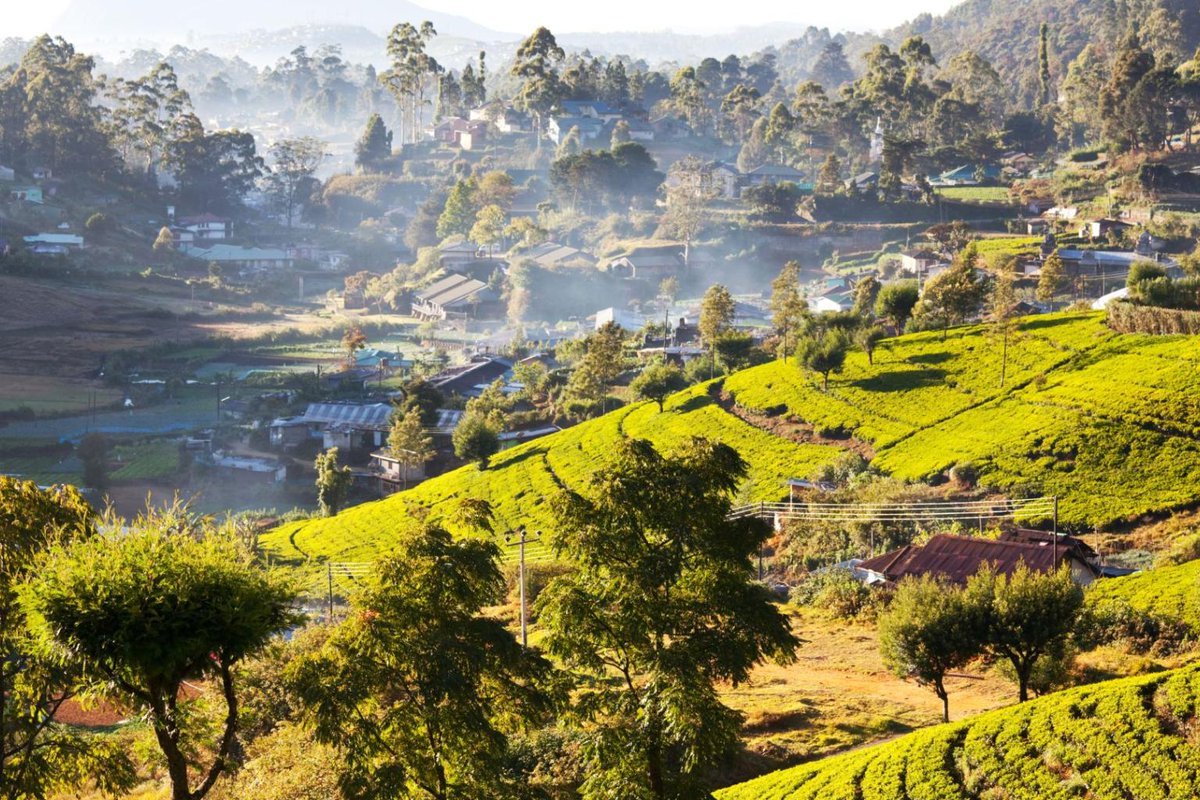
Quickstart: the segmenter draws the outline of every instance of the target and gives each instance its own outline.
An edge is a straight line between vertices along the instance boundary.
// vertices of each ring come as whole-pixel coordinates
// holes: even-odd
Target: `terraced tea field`
[[[1200,348],[1194,338],[1114,335],[1099,313],[1049,315],[1024,319],[1010,344],[1005,386],[1000,386],[1000,344],[980,325],[886,340],[871,365],[864,353],[850,353],[842,374],[833,376],[828,393],[793,363],[774,362],[729,376],[722,387],[743,408],[811,423],[818,431],[839,431],[873,445],[876,468],[909,481],[937,479],[953,466],[969,463],[977,469],[982,484],[1013,495],[1056,494],[1060,499],[1060,523],[1080,531],[1200,503]],[[735,446],[751,467],[738,501],[776,500],[785,494],[786,478],[808,476],[843,452],[832,444],[797,443],[750,424],[723,409],[704,384],[673,396],[661,415],[653,404],[634,405],[499,455],[485,472],[472,466],[432,479],[405,493],[345,511],[335,519],[294,523],[267,534],[263,544],[278,557],[368,560],[383,552],[419,507],[441,516],[461,497],[485,498],[494,506],[499,530],[545,528],[552,516],[547,505],[558,486],[581,487],[604,462],[614,440],[622,434],[646,438],[666,448],[699,433]]]
[[[413,509],[428,508],[435,517],[444,517],[461,498],[476,498],[490,501],[496,516],[496,529],[503,532],[524,524],[529,530],[547,528],[552,517],[548,504],[559,487],[583,488],[590,477],[607,462],[612,444],[621,434],[648,439],[661,448],[670,448],[699,433],[734,446],[751,467],[741,499],[747,502],[778,499],[788,477],[807,475],[842,454],[842,449],[830,445],[798,444],[767,433],[722,410],[704,384],[672,396],[661,415],[653,402],[634,405],[497,455],[486,471],[471,464],[384,500],[348,509],[334,518],[292,523],[265,534],[262,544],[277,556],[290,559],[321,558],[351,561],[372,560],[412,522]],[[549,557],[549,550],[540,544],[528,550],[531,559]]]
[[[1108,682],[1066,691],[955,723],[922,730],[886,744],[850,752],[772,774],[715,793],[718,800],[866,800],[1009,798],[1013,800],[1047,800],[1085,797],[1095,800],[1162,800],[1200,796],[1200,751],[1188,734],[1196,726],[1200,687],[1200,666],[1177,671]]]

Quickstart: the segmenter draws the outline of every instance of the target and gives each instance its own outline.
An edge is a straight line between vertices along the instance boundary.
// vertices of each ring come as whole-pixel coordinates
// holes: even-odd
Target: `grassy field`
[[[110,478],[119,481],[137,481],[163,479],[173,476],[180,469],[180,444],[176,441],[165,439],[153,439],[121,445],[114,448],[110,458],[117,464],[110,474]]]
[[[803,641],[794,664],[783,666],[768,664],[755,668],[748,683],[722,691],[722,700],[745,715],[742,737],[749,757],[731,777],[732,781],[898,735],[941,721],[941,703],[928,689],[896,677],[883,667],[875,626],[837,619],[813,609],[791,608],[792,631]],[[971,670],[948,678],[952,719],[956,720],[1012,703],[1015,689],[993,671]]]
[[[1200,351],[1191,337],[1116,336],[1096,314],[1057,315],[1023,320],[1018,338],[1010,342],[1006,386],[1000,388],[1000,345],[980,326],[955,329],[943,340],[937,331],[888,341],[871,366],[863,354],[851,353],[842,376],[835,376],[827,393],[793,366],[777,362],[730,376],[725,385],[741,404],[749,408],[787,414],[829,429],[841,429],[875,445],[877,467],[901,479],[933,479],[956,464],[969,463],[978,468],[982,482],[1013,494],[1054,494],[1060,496],[1060,521],[1083,530],[1196,503],[1200,496]]]
[[[940,187],[935,190],[938,195],[947,199],[960,202],[981,203],[997,203],[1010,204],[1012,201],[1007,187],[961,186],[952,186],[948,187]]]
[[[871,800],[1001,798],[1016,800],[1083,797],[1099,800],[1200,797],[1200,753],[1189,733],[1195,727],[1200,696],[1200,668],[1191,667],[1176,671],[1103,683],[1053,694],[1028,703],[979,715],[963,722],[929,728],[882,745],[854,751],[768,775],[718,792],[718,800]]]
[[[314,557],[341,560],[370,560],[386,550],[389,542],[408,523],[417,508],[429,509],[435,517],[445,517],[461,498],[479,498],[492,503],[498,531],[507,531],[523,524],[532,529],[547,529],[552,516],[548,505],[559,486],[582,488],[593,473],[605,464],[613,441],[622,434],[649,439],[660,447],[673,447],[692,435],[703,434],[733,445],[750,465],[750,474],[740,494],[744,501],[776,500],[786,492],[784,484],[789,477],[806,475],[837,458],[843,450],[829,445],[799,445],[764,432],[723,411],[711,396],[705,384],[673,396],[661,415],[653,403],[636,404],[536,441],[505,451],[494,458],[487,471],[471,465],[428,481],[388,499],[348,509],[335,518],[313,520],[287,525],[265,535],[262,544],[277,557],[295,559]],[[529,552],[532,559],[548,557],[547,549],[540,545]]]

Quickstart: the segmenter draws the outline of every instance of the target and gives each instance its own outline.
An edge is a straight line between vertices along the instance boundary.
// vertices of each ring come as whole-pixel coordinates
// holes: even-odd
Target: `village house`
[[[1079,236],[1096,240],[1106,238],[1111,233],[1119,234],[1133,226],[1132,224],[1120,219],[1105,218],[1086,222],[1080,227]]]
[[[811,186],[804,183],[804,174],[798,170],[784,165],[772,164],[763,164],[745,173],[745,182],[751,186],[772,185],[785,182],[795,183],[805,188],[811,188]]]
[[[321,440],[322,449],[337,447],[343,451],[359,451],[381,447],[389,432],[393,407],[386,403],[363,404],[349,403],[314,403],[309,405],[302,416],[275,419],[269,427],[270,442],[275,447],[294,448],[310,440]]]
[[[944,259],[932,251],[925,249],[904,251],[900,256],[900,271],[916,275],[922,274],[939,265],[945,263]]]
[[[578,129],[580,142],[585,145],[593,143],[601,139],[606,127],[605,121],[595,118],[575,116],[565,116],[561,117],[551,117],[547,127],[547,135],[556,145],[560,145],[574,127]]]
[[[1036,531],[1021,530],[1006,533],[997,539],[942,534],[934,536],[924,545],[907,545],[891,552],[865,560],[857,564],[856,573],[868,583],[894,585],[907,577],[938,577],[962,586],[985,565],[991,565],[998,575],[1011,575],[1022,562],[1031,571],[1044,573],[1053,572],[1066,564],[1070,569],[1072,578],[1081,585],[1088,585],[1102,574],[1096,554],[1087,544],[1073,537]]]
[[[493,307],[499,302],[499,295],[484,282],[460,273],[451,273],[429,286],[415,292],[411,306],[413,315],[423,320],[444,320],[452,316],[460,318],[476,316],[481,307]]]
[[[540,266],[547,269],[554,269],[566,267],[594,267],[597,263],[596,257],[586,252],[576,248],[551,242],[545,242],[522,252],[519,257],[532,260]]]
[[[676,250],[650,249],[637,251],[615,259],[609,265],[609,270],[623,278],[645,280],[656,282],[666,277],[678,274],[683,268],[682,252]]]
[[[85,245],[84,237],[78,235],[63,233],[41,233],[24,237],[24,241],[32,253],[44,255],[48,254],[59,255],[68,253],[72,250],[83,249]]]
[[[487,131],[487,122],[482,120],[472,120],[459,117],[454,117],[444,120],[434,127],[432,133],[434,139],[440,143],[454,145],[466,150],[471,150],[486,141]]]
[[[31,185],[23,186],[15,186],[9,189],[8,194],[10,199],[35,205],[42,205],[45,203],[43,190],[40,186]]]
[[[493,103],[470,110],[468,115],[469,121],[478,121],[492,124],[500,133],[515,133],[526,132],[530,130],[530,118],[527,113],[505,106],[497,100]]]
[[[11,182],[15,181],[15,170],[0,163],[0,181]]]
[[[379,493],[384,496],[409,488],[409,486],[424,480],[427,476],[425,462],[420,461],[410,464],[405,464],[386,447],[370,453],[370,470],[372,479],[376,482]]]
[[[192,234],[192,240],[197,242],[222,241],[232,237],[232,220],[207,213],[195,216],[183,217],[177,220],[172,228],[181,232],[188,232]]]
[[[429,379],[430,384],[445,394],[456,394],[462,396],[476,396],[498,379],[506,378],[511,374],[512,362],[508,359],[482,355],[477,355],[466,365],[448,368]]]
[[[252,271],[287,269],[294,267],[296,261],[287,251],[277,248],[262,248],[225,244],[217,244],[207,247],[192,245],[181,246],[180,251],[193,258],[226,266]]]

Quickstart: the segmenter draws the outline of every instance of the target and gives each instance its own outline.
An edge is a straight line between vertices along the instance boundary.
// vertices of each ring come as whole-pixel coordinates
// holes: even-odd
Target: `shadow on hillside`
[[[1048,329],[1060,326],[1074,324],[1078,322],[1078,318],[1073,316],[1056,316],[1052,317],[1040,316],[1022,318],[1020,324],[1020,328],[1025,331],[1040,330]]]
[[[911,363],[932,365],[944,363],[954,358],[954,354],[945,351],[940,352],[920,354],[908,357],[906,360]]]
[[[507,458],[493,457],[490,468],[505,467],[511,466],[533,457],[540,458],[548,452],[547,447],[536,447]]]
[[[682,413],[689,413],[700,409],[715,402],[712,397],[705,395],[697,395],[690,398],[685,402],[670,409]]]
[[[945,370],[935,369],[919,369],[886,373],[855,381],[851,385],[866,391],[877,392],[898,392],[915,390],[943,383],[946,375]]]

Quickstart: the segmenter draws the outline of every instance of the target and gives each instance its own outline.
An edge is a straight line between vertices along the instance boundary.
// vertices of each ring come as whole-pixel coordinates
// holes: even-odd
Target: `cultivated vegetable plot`
[[[719,800],[807,800],[811,798],[860,798],[864,800],[967,800],[989,797],[1029,800],[1088,797],[1097,800],[1173,800],[1200,796],[1200,752],[1184,733],[1195,722],[1200,694],[1200,666],[1173,672],[1109,682],[1062,692],[957,723],[924,730],[884,744],[775,773],[716,793]]]

